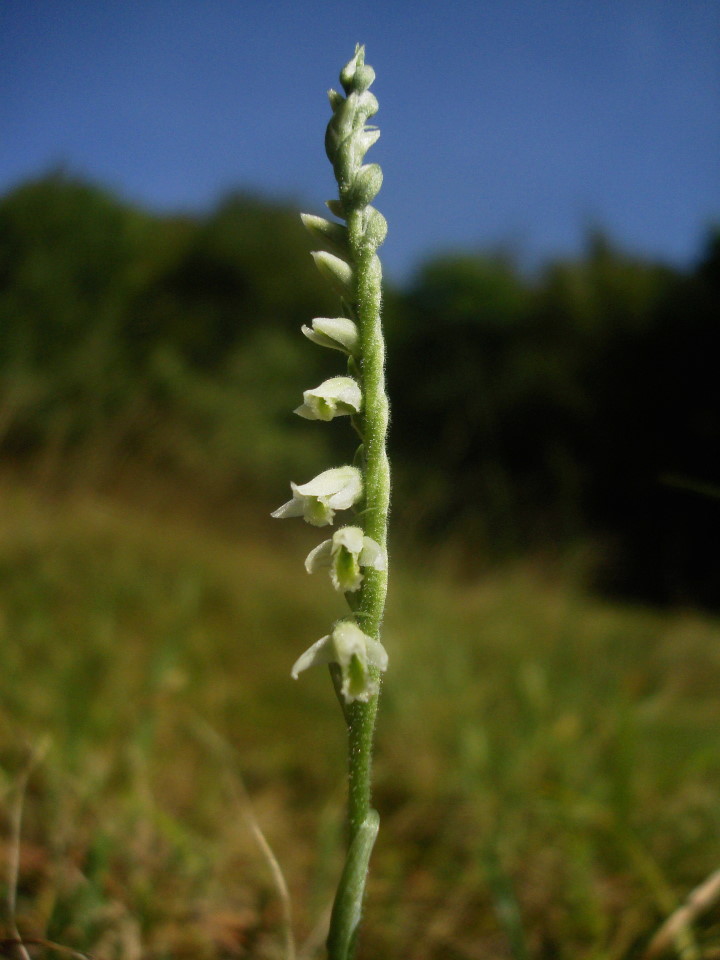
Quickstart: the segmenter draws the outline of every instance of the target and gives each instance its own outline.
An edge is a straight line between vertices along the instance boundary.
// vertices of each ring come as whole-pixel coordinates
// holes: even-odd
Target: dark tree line
[[[720,524],[720,377],[716,371],[720,344],[720,236],[710,237],[700,264],[689,273],[631,259],[614,251],[602,237],[592,237],[582,261],[551,265],[533,282],[525,282],[508,262],[471,257],[429,263],[401,302],[405,317],[396,351],[404,360],[389,369],[395,401],[394,438],[405,460],[415,463],[414,491],[430,525],[452,525],[480,550],[522,550],[547,542],[564,544],[590,534],[604,544],[607,560],[602,576],[608,586],[655,600],[697,600],[717,604],[720,567],[714,546]]]
[[[625,256],[598,235],[589,238],[584,256],[553,264],[529,279],[508,258],[468,254],[426,262],[405,289],[387,291],[386,310],[399,521],[419,537],[455,536],[473,561],[592,538],[607,558],[602,575],[608,585],[643,598],[717,604],[720,563],[715,547],[720,518],[720,378],[717,372],[720,307],[720,235],[713,234],[694,269],[683,271]],[[280,485],[289,474],[301,480],[332,454],[347,459],[334,430],[320,431],[288,415],[301,391],[337,371],[337,357],[320,356],[297,334],[301,324],[338,308],[306,256],[310,247],[292,207],[242,194],[230,195],[205,217],[156,216],[125,203],[106,191],[61,173],[23,185],[0,199],[0,443],[6,463],[51,456],[61,469],[72,462],[110,471],[119,458],[133,458],[223,487]]]

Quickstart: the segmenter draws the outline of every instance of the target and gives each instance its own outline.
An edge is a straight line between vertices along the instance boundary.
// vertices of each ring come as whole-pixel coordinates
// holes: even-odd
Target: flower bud
[[[380,108],[376,97],[368,90],[358,94],[354,93],[349,96],[347,102],[349,107],[353,112],[353,128],[356,129],[361,126],[364,126],[368,118],[376,114]]]
[[[363,45],[357,45],[355,55],[342,70],[339,77],[341,83],[348,94],[353,90],[359,92],[361,92],[368,88],[375,80],[375,71],[371,66],[364,63],[364,55],[365,51]]]
[[[382,186],[383,176],[381,168],[378,164],[370,164],[362,166],[350,184],[342,193],[344,202],[351,206],[365,206],[371,202],[377,194]]]
[[[341,296],[352,299],[354,294],[354,271],[348,262],[326,251],[315,251],[311,254],[319,271],[334,287]]]
[[[351,319],[344,317],[336,318],[315,318],[312,322],[312,327],[302,326],[302,333],[310,340],[318,345],[341,351],[351,356],[356,354],[359,343],[359,333],[356,325]]]
[[[358,152],[361,157],[375,144],[380,137],[381,132],[378,128],[366,126],[361,132],[357,134],[355,138],[358,144]]]
[[[338,148],[342,142],[353,135],[356,113],[356,105],[354,101],[340,99],[326,129],[325,144],[326,153],[331,162],[335,162]]]
[[[339,75],[340,81],[347,94],[356,86],[358,78],[358,71],[369,70],[373,72],[373,77],[366,86],[374,80],[374,72],[371,67],[365,68],[364,60],[365,50],[364,45],[356,44],[355,53],[352,59],[344,66]],[[364,77],[366,73],[360,74]]]
[[[380,137],[380,130],[373,128],[365,128],[365,130],[356,132],[344,138],[337,146],[333,163],[336,176],[339,182],[346,180],[352,180],[356,177],[366,153],[370,148]]]
[[[345,211],[342,202],[338,199],[332,199],[325,202],[329,210],[336,216],[342,219],[346,218]]]
[[[300,215],[304,226],[313,237],[321,241],[332,250],[344,257],[349,255],[347,226],[336,223],[318,216],[303,213]]]
[[[372,67],[363,63],[362,65],[357,65],[353,80],[353,87],[356,91],[361,92],[365,90],[374,82],[376,74]]]
[[[387,222],[385,218],[377,209],[368,204],[364,212],[363,221],[364,239],[376,249],[383,243],[387,234]]]
[[[334,113],[345,101],[345,99],[340,93],[333,89],[329,89],[327,94],[331,107]]]

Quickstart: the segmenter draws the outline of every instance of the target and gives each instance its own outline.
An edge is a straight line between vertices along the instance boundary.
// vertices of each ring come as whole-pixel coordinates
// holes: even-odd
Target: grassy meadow
[[[296,656],[323,633],[343,605],[324,578],[308,578],[301,564],[318,531],[268,519],[274,502],[211,510],[157,481],[138,483],[113,494],[59,492],[6,475],[1,483],[0,542],[0,815],[2,819],[2,956],[23,956],[9,943],[20,930],[32,957],[92,955],[96,960],[285,959],[283,913],[270,866],[253,833],[253,816],[277,856],[291,892],[294,928],[300,960],[319,958],[341,854],[344,777],[343,726],[327,675],[315,670],[293,683],[288,672]],[[443,551],[421,553],[401,543],[395,550],[386,642],[391,661],[381,700],[375,799],[383,824],[374,856],[360,960],[628,960],[640,956],[659,925],[720,863],[720,645],[718,620],[692,611],[657,609],[596,599],[583,586],[581,554],[562,563],[535,558],[465,577]],[[670,954],[690,960],[720,956],[720,915],[715,907]],[[12,861],[19,839],[17,876]]]

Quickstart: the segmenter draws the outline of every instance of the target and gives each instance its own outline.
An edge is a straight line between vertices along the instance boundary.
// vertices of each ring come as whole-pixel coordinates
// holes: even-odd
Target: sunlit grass
[[[42,495],[7,482],[0,528],[0,739],[2,818],[7,839],[19,775],[30,749],[49,735],[50,748],[31,779],[25,800],[17,921],[21,932],[88,951],[103,959],[281,957],[281,912],[270,873],[234,797],[233,785],[243,776],[259,821],[288,876],[301,948],[329,905],[338,867],[344,785],[333,760],[343,750],[341,725],[321,672],[292,683],[288,669],[298,653],[325,631],[332,588],[309,589],[296,542],[247,527],[240,515],[209,525],[170,500],[158,511],[125,500]],[[386,634],[391,659],[379,731],[376,802],[384,821],[376,857],[362,956],[432,960],[553,957],[610,960],[635,957],[663,916],[718,863],[720,755],[720,651],[717,622],[690,611],[671,613],[595,601],[573,584],[573,576],[522,564],[473,582],[453,583],[446,572],[420,569],[411,557],[397,565]],[[701,946],[719,942],[710,916],[697,936]],[[208,723],[228,745],[216,750],[202,734]]]

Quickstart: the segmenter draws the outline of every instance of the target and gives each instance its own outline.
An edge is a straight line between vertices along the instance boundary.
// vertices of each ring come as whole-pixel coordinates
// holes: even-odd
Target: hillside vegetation
[[[550,545],[555,550],[589,539],[600,548],[597,582],[631,597],[717,605],[720,559],[710,532],[718,524],[720,387],[715,367],[720,345],[720,241],[711,234],[696,267],[685,272],[627,257],[597,234],[578,261],[556,262],[528,279],[508,257],[465,253],[424,263],[405,290],[386,290],[396,516],[406,531],[440,538],[456,533],[474,545],[466,560],[475,565]],[[122,464],[137,462],[178,475],[218,497],[250,486],[282,496],[289,475],[301,482],[330,461],[352,456],[341,431],[318,431],[289,414],[305,390],[336,370],[333,358],[311,348],[298,331],[312,316],[335,315],[338,306],[313,271],[296,210],[241,194],[229,196],[205,217],[161,217],[133,207],[95,186],[58,174],[21,186],[0,201],[0,450],[5,462],[33,462],[42,477],[77,475],[95,488],[115,479]]]
[[[292,682],[289,666],[343,609],[328,581],[308,577],[301,563],[318,532],[268,517],[296,483],[352,456],[345,433],[291,416],[304,390],[337,371],[335,359],[308,345],[298,327],[338,308],[314,272],[296,212],[289,205],[237,193],[203,216],[161,216],[135,207],[102,188],[59,172],[20,186],[0,202],[0,955],[18,955],[18,929],[32,957],[91,955],[95,960],[278,960],[285,957],[282,903],[255,832],[260,827],[284,868],[292,898],[300,960],[318,959],[339,866],[344,793],[342,723],[328,680],[318,669]],[[684,270],[628,257],[600,235],[589,237],[585,255],[526,274],[508,256],[463,252],[425,262],[404,288],[385,291],[395,486],[390,604],[385,638],[390,660],[380,714],[375,803],[383,818],[359,960],[636,960],[664,919],[719,866],[720,686],[718,510],[720,239],[710,234],[696,265]],[[667,954],[697,960],[720,956],[720,914],[712,903]]]

